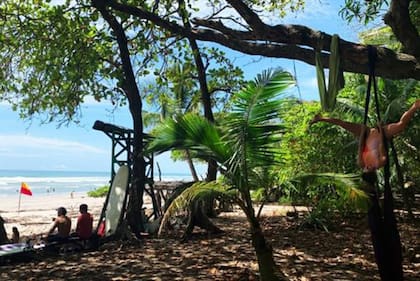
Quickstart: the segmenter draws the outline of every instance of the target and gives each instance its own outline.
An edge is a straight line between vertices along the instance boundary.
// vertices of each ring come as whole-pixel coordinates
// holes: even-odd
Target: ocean
[[[87,192],[105,185],[109,185],[111,172],[98,172],[76,171],[45,171],[23,170],[0,170],[0,198],[16,194],[20,191],[21,182],[24,182],[28,185],[32,192],[33,196],[39,195],[58,194],[76,192]],[[162,176],[162,181],[174,181],[183,180],[187,181],[193,178],[187,174],[169,174]],[[157,175],[154,180],[158,180]]]

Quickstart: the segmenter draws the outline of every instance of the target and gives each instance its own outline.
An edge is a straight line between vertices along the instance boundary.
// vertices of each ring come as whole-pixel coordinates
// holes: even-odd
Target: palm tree
[[[280,159],[276,145],[281,139],[284,128],[278,115],[278,111],[284,101],[280,96],[285,94],[287,89],[294,85],[295,81],[289,73],[281,70],[268,70],[259,75],[242,90],[234,96],[232,110],[218,125],[214,124],[195,114],[187,114],[174,119],[168,120],[154,132],[158,132],[148,148],[150,152],[160,153],[173,149],[188,149],[196,152],[196,156],[205,159],[213,158],[217,163],[219,172],[223,174],[226,181],[230,188],[237,191],[236,202],[245,214],[248,221],[253,245],[258,261],[261,280],[283,280],[287,279],[276,267],[273,257],[272,248],[265,238],[251,199],[250,191],[259,187],[258,176],[263,171],[268,171],[279,164],[278,159]]]

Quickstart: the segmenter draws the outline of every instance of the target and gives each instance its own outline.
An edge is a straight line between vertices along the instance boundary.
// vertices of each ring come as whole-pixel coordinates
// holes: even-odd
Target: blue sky
[[[95,120],[99,120],[131,128],[131,118],[127,108],[121,108],[113,113],[110,112],[111,107],[103,104],[93,103],[87,103],[82,106],[82,113],[81,124],[57,127],[56,123],[41,125],[39,120],[26,121],[19,119],[18,114],[12,111],[8,105],[0,103],[0,169],[56,170],[87,171],[109,171],[111,156],[111,141],[104,133],[91,129]],[[327,1],[309,0],[305,12],[279,20],[285,24],[301,24],[317,30],[332,34],[337,33],[341,38],[351,41],[357,41],[357,34],[361,31],[360,27],[347,24],[338,15],[338,9],[343,1]],[[314,67],[302,63],[289,60],[254,57],[232,51],[228,51],[229,56],[235,60],[236,64],[244,70],[246,78],[250,79],[262,71],[269,68],[281,67],[293,73],[294,62],[302,99],[308,100],[318,99],[315,72]],[[164,175],[171,173],[189,173],[188,166],[182,162],[173,162],[170,158],[168,153],[156,158]],[[199,173],[204,176],[205,166],[199,166]]]

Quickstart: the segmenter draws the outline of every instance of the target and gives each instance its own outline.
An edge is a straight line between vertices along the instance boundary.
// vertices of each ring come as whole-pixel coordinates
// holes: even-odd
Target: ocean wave
[[[6,185],[19,183],[23,182],[30,183],[66,183],[87,182],[96,182],[100,181],[104,182],[109,181],[109,177],[23,177],[19,176],[17,177],[0,177],[0,185]]]

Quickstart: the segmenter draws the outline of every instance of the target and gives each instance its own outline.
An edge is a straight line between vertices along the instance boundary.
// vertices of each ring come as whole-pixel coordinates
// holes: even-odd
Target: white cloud
[[[50,138],[27,136],[29,135],[0,135],[0,143],[2,144],[2,148],[0,151],[1,154],[10,153],[15,153],[22,154],[24,151],[26,155],[31,154],[41,154],[40,151],[47,151],[48,153],[57,152],[64,153],[66,154],[70,152],[75,153],[87,153],[104,154],[108,152],[106,151],[90,145],[83,144],[78,142]]]
[[[73,170],[102,171],[107,170],[110,162],[110,151],[107,149],[101,149],[93,144],[89,145],[74,141],[42,137],[36,137],[23,134],[19,135],[0,135],[0,141],[1,145],[0,152],[0,169],[13,169],[44,170]]]

